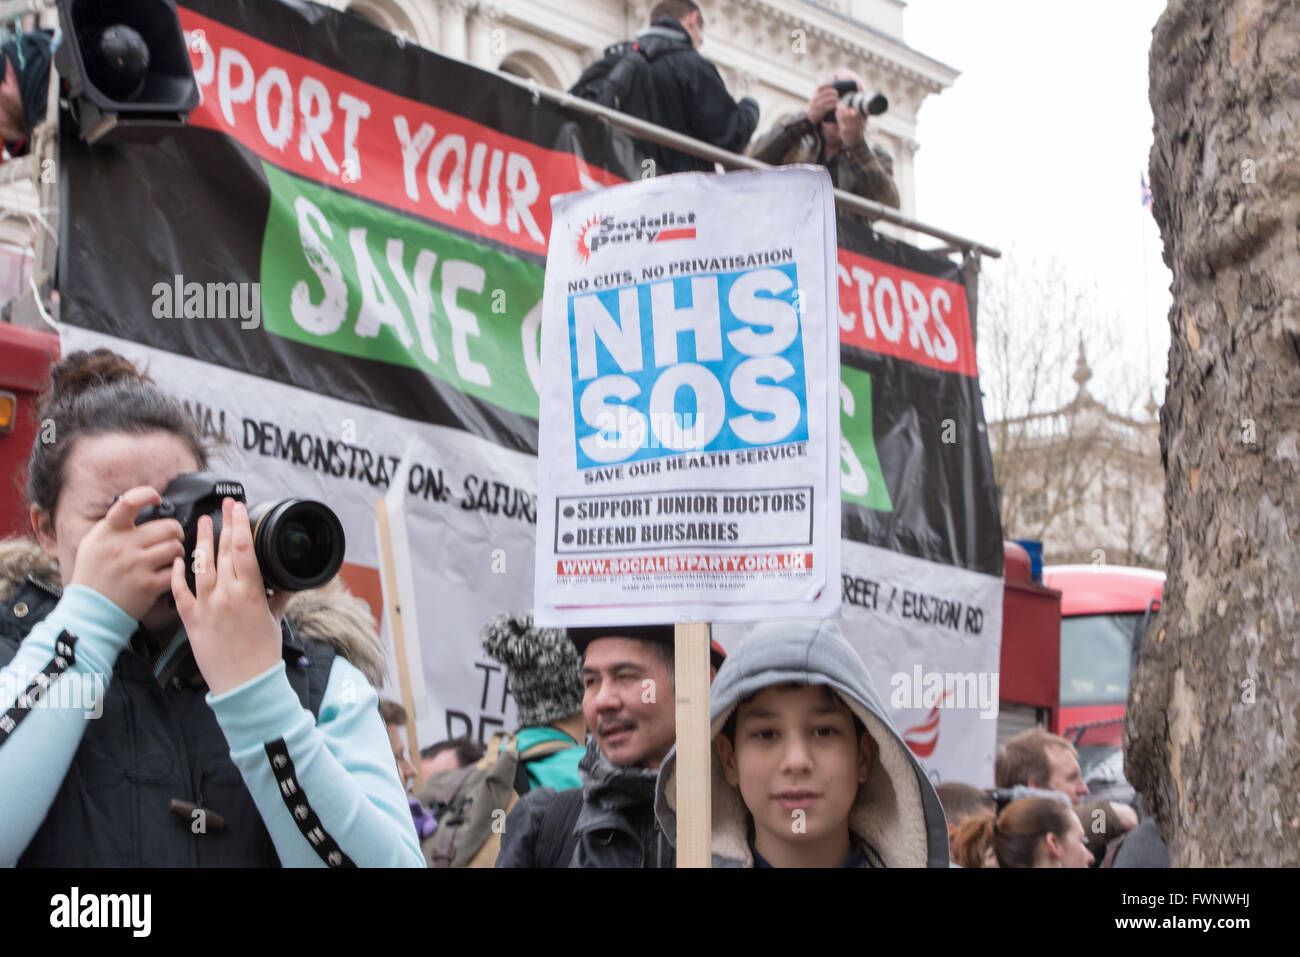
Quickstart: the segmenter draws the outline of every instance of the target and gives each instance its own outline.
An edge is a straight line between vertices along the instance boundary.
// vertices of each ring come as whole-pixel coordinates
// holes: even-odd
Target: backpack
[[[501,831],[506,817],[522,795],[530,789],[525,763],[577,746],[573,740],[551,740],[538,743],[521,754],[516,748],[514,736],[497,732],[492,738],[483,757],[475,764],[432,775],[419,789],[416,796],[437,820],[437,829],[421,843],[421,848],[429,868],[492,867],[499,852]]]
[[[649,58],[642,52],[637,41],[624,41],[607,47],[602,57],[586,68],[569,91],[572,95],[653,123],[660,124],[660,112]]]

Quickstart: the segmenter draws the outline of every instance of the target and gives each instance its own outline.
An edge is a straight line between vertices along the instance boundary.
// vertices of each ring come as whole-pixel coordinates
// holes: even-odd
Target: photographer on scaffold
[[[127,361],[106,349],[72,354],[52,369],[52,387],[40,415],[45,426],[31,453],[26,489],[35,538],[0,542],[0,838],[0,866],[424,866],[372,684],[382,672],[382,653],[366,607],[336,582],[292,597],[283,590],[268,597],[245,504],[218,498],[222,527],[214,550],[212,517],[196,518],[192,554],[186,554],[182,522],[140,513],[151,506],[168,509],[161,494],[180,474],[206,471],[209,456],[196,424],[179,401],[165,395]]]
[[[899,193],[892,177],[893,160],[885,150],[872,148],[865,140],[869,110],[884,111],[888,103],[883,96],[867,94],[860,78],[848,70],[839,70],[815,90],[804,111],[780,117],[774,126],[752,143],[748,150],[750,156],[773,165],[812,164],[826,166],[835,187],[894,208],[900,207]]]

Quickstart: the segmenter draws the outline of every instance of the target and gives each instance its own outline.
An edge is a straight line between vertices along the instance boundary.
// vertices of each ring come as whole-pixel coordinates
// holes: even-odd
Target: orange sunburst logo
[[[937,747],[939,736],[940,710],[945,700],[954,693],[950,689],[945,691],[937,704],[932,708],[924,721],[905,730],[902,736],[909,749],[920,758],[929,757]]]
[[[600,221],[600,216],[592,216],[578,231],[576,246],[578,254],[584,263],[588,262],[591,254],[591,244],[590,237],[593,229]]]

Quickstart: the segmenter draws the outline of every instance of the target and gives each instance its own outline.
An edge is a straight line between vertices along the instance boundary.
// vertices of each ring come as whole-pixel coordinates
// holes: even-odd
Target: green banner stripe
[[[264,326],[269,333],[343,354],[418,369],[460,391],[510,411],[536,419],[539,401],[525,364],[523,330],[530,313],[535,344],[545,270],[538,265],[335,190],[327,189],[263,163],[271,197],[261,256],[261,306]]]
[[[893,506],[878,458],[874,435],[871,376],[867,373],[842,364],[840,372],[843,389],[841,393],[841,489],[843,501],[854,503],[879,511],[892,512]]]

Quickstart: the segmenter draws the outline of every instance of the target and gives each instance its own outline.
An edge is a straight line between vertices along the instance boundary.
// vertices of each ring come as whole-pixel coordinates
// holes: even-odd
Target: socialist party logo
[[[607,246],[631,243],[654,243],[696,238],[695,212],[677,213],[666,211],[656,216],[642,215],[635,219],[619,220],[612,216],[593,216],[579,229],[577,239],[577,252],[583,262],[588,262],[593,254]]]

